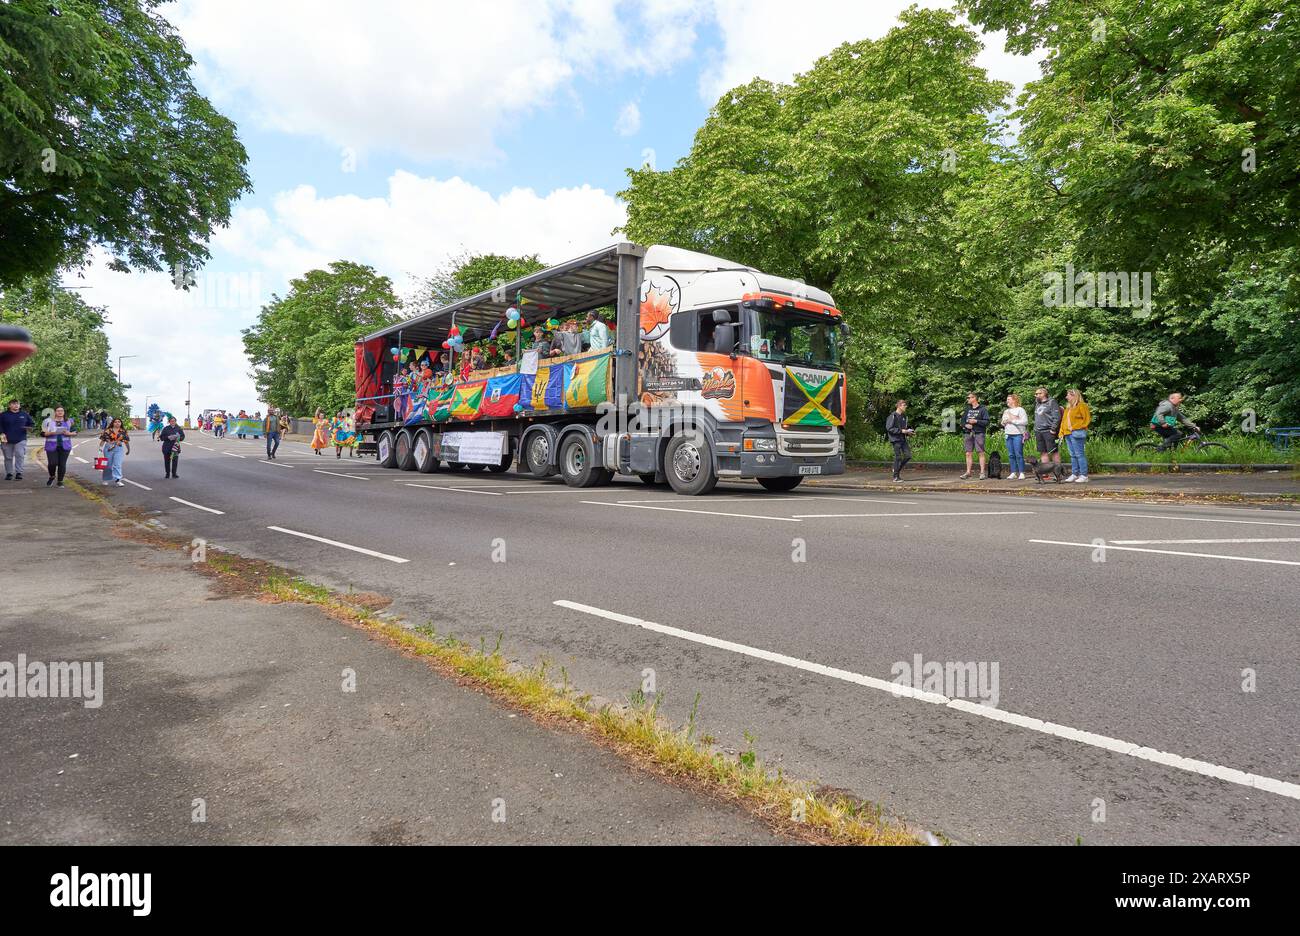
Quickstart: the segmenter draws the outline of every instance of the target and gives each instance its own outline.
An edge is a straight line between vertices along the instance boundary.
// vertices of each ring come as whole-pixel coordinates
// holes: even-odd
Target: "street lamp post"
[[[120,385],[121,383],[121,363],[123,359],[135,357],[139,355],[129,354],[131,355],[120,355],[117,359],[117,378]]]

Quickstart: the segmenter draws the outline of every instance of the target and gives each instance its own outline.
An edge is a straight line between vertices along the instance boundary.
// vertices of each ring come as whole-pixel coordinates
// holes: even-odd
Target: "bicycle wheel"
[[[1133,445],[1132,450],[1134,454],[1143,453],[1154,453],[1160,450],[1160,443],[1150,442],[1140,442]]]
[[[1225,453],[1230,451],[1229,447],[1225,444],[1216,442],[1204,442],[1198,448],[1202,451],[1208,450],[1221,451]]]

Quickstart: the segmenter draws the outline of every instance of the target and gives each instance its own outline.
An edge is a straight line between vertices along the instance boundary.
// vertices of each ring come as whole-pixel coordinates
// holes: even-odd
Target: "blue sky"
[[[842,42],[878,37],[894,24],[903,2],[846,3],[830,0],[481,0],[470,6],[439,0],[176,0],[161,8],[192,50],[198,87],[239,127],[255,190],[236,206],[230,227],[216,232],[199,290],[179,294],[166,274],[110,273],[102,260],[69,281],[93,287],[81,295],[109,309],[112,354],[136,355],[123,366],[137,412],[148,395],[179,411],[187,378],[193,381],[195,406],[260,408],[238,336],[273,293],[284,293],[291,278],[336,259],[363,261],[394,280],[400,295],[460,251],[539,254],[551,263],[606,245],[625,214],[615,194],[626,184],[625,170],[649,157],[662,169],[687,152],[696,130],[720,92],[758,76],[784,82]],[[994,76],[1020,84],[1036,74],[1034,62],[1006,55],[995,36],[981,61]]]

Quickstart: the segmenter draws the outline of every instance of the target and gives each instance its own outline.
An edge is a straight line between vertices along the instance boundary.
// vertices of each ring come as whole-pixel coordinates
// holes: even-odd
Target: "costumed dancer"
[[[326,448],[329,444],[328,436],[329,424],[324,415],[322,410],[318,408],[313,418],[314,431],[311,446],[315,455],[320,455],[322,449]]]
[[[163,412],[157,403],[151,403],[147,410],[148,429],[152,439],[157,440],[160,432],[165,425]]]
[[[336,449],[336,459],[340,459],[344,447],[348,450],[350,459],[353,457],[353,450],[356,444],[356,434],[345,411],[340,410],[330,424],[332,442]]]

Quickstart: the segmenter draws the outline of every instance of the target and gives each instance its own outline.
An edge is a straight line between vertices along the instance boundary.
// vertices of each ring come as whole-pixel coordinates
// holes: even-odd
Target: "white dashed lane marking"
[[[267,529],[314,541],[389,561],[395,563],[408,563],[408,559],[341,542],[311,534],[276,526],[268,526]]]
[[[1300,800],[1300,784],[1249,773],[1209,762],[1153,749],[1136,743],[1076,729],[961,699],[955,699],[885,680],[645,620],[566,600],[556,600],[554,605],[699,644],[839,680],[1038,732],[1184,771]]]

